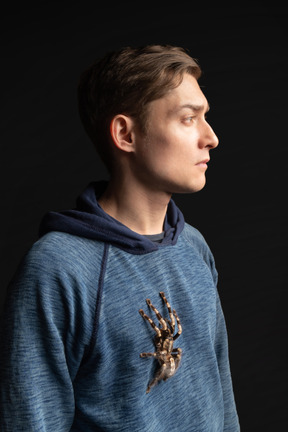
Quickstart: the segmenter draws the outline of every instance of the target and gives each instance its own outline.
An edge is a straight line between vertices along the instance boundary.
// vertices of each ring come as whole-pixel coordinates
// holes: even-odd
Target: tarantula
[[[157,359],[160,365],[154,377],[147,387],[146,393],[150,392],[151,388],[161,380],[165,381],[174,375],[179,366],[181,358],[182,352],[181,348],[173,348],[174,341],[179,337],[182,332],[182,327],[178,316],[175,310],[172,311],[171,307],[166,298],[164,292],[159,293],[167,307],[170,316],[170,320],[166,318],[164,319],[158,310],[154,306],[149,299],[146,299],[147,304],[156,315],[159,322],[159,326],[156,325],[153,320],[146,315],[142,309],[138,310],[142,317],[148,321],[153,329],[156,333],[154,340],[156,351],[154,352],[144,352],[140,354],[140,358],[154,357]],[[174,335],[175,327],[175,317],[176,319],[178,328],[178,332]]]

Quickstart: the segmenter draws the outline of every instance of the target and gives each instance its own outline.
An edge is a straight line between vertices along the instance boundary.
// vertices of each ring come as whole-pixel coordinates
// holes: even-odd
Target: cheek
[[[172,154],[175,152],[180,150],[182,145],[185,143],[186,139],[185,134],[180,134],[175,127],[170,129],[163,131],[156,132],[148,136],[147,141],[147,147],[150,152],[155,154],[162,155],[167,154]]]
[[[168,128],[159,130],[159,129],[151,127],[150,131],[142,144],[140,158],[153,169],[152,167],[158,167],[157,170],[161,167],[168,169],[168,167],[172,168],[173,166],[179,169],[185,169],[185,163],[193,162],[197,144],[197,132],[191,128],[186,128],[182,126],[179,127],[174,124]]]
[[[142,156],[144,159],[152,162],[158,159],[161,159],[165,154],[169,152],[171,145],[168,139],[163,134],[153,132],[155,133],[150,133],[145,139],[145,141],[141,149]]]

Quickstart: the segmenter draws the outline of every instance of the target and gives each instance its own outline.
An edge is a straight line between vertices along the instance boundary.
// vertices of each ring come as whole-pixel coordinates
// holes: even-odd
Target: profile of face
[[[207,164],[210,159],[210,150],[218,146],[218,139],[213,130],[206,120],[206,114],[209,108],[208,103],[196,79],[189,74],[185,74],[181,84],[168,92],[165,96],[150,103],[148,108],[147,133],[135,133],[134,138],[135,142],[133,162],[135,176],[140,182],[153,190],[160,190],[169,194],[180,193],[196,192],[202,189],[207,181],[205,175],[207,168]]]

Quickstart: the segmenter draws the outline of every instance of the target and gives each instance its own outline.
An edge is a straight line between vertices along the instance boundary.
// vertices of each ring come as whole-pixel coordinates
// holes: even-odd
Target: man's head
[[[184,49],[178,47],[157,45],[151,45],[145,47],[135,48],[128,47],[108,54],[103,58],[95,63],[86,71],[82,74],[78,89],[79,113],[86,131],[108,169],[113,171],[113,148],[111,144],[110,123],[117,114],[123,114],[133,119],[141,131],[145,133],[149,111],[149,103],[163,97],[172,89],[178,87],[182,80],[185,73],[191,75],[197,80],[201,74],[201,70],[197,62],[186,53]]]

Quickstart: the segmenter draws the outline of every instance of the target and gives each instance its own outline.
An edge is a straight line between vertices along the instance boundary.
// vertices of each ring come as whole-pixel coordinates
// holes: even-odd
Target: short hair
[[[177,87],[181,82],[185,73],[192,75],[198,80],[201,75],[201,69],[196,60],[190,56],[184,48],[168,45],[150,45],[136,48],[125,47],[117,51],[107,53],[103,58],[95,62],[81,75],[78,87],[78,105],[80,118],[87,133],[109,171],[111,171],[113,164],[113,156],[109,126],[112,120],[118,114],[124,114],[134,119],[141,131],[145,132],[149,103],[164,96],[169,90]]]

